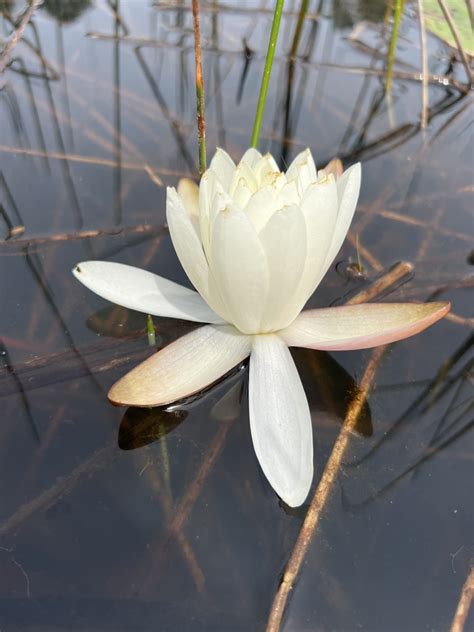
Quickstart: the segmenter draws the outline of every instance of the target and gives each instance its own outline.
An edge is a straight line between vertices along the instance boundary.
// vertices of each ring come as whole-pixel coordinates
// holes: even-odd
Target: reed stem
[[[251,139],[251,147],[257,148],[265,106],[269,83],[273,62],[277,39],[283,10],[284,0],[277,0],[276,3],[269,42],[260,91],[255,118]]]
[[[193,0],[192,3],[194,26],[195,56],[195,74],[196,88],[197,110],[198,141],[199,145],[199,167],[201,175],[206,171],[206,140],[205,107],[205,102],[204,83],[202,71],[202,62],[199,13],[199,0]]]

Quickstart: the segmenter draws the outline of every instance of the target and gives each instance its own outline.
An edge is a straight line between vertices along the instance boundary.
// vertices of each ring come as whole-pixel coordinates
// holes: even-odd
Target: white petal
[[[167,192],[167,220],[172,241],[178,257],[187,275],[197,290],[214,311],[227,321],[225,309],[219,296],[209,290],[209,268],[199,236],[175,189],[168,187]]]
[[[311,417],[305,393],[295,365],[288,349],[281,339],[274,335],[255,336],[250,359],[249,390],[249,407],[251,434],[255,451],[262,469],[273,488],[284,501],[291,506],[297,506],[303,503],[309,491],[313,476],[313,449]]]
[[[229,191],[235,169],[235,164],[234,162],[227,152],[226,152],[218,147],[210,164],[209,169],[215,173],[225,191]]]
[[[277,208],[281,208],[285,206],[301,203],[301,198],[298,192],[298,187],[294,181],[289,181],[284,185],[278,193],[276,200],[277,204]]]
[[[132,370],[112,386],[108,395],[110,400],[118,405],[151,406],[164,405],[198,392],[221,377],[249,355],[251,347],[251,338],[241,334],[229,326],[204,326],[180,338],[155,354]]]
[[[262,332],[279,330],[292,322],[302,308],[293,301],[295,290],[299,283],[306,259],[306,225],[302,211],[296,206],[288,206],[274,213],[259,235],[267,259],[270,283],[261,330]]]
[[[249,200],[245,208],[246,213],[254,226],[256,231],[260,232],[277,208],[273,187],[269,186],[264,187],[259,189]]]
[[[199,187],[195,182],[187,178],[181,178],[178,183],[177,192],[183,203],[186,210],[190,216],[197,218],[199,217]]]
[[[238,202],[234,195],[235,191],[240,184],[244,184],[251,194],[257,191],[258,187],[258,183],[255,175],[253,171],[250,167],[246,162],[242,162],[235,170],[233,176],[229,191],[229,194]]]
[[[419,333],[444,316],[450,309],[450,303],[435,302],[421,304],[399,303],[349,305],[323,309],[308,310],[301,313],[291,325],[278,333],[289,346],[298,346],[322,350],[344,350],[369,348],[403,339]]]
[[[220,213],[215,219],[211,244],[212,251],[211,270],[226,307],[229,319],[237,328],[246,333],[254,333],[258,331],[263,313],[263,309],[268,289],[268,275],[267,264],[264,252],[253,225],[246,215],[239,207],[232,205]]]
[[[337,255],[344,241],[352,221],[359,195],[361,180],[361,165],[358,163],[351,167],[337,180],[337,184],[339,205],[337,220],[332,241],[323,266],[323,275],[324,275]]]
[[[239,166],[242,162],[246,162],[252,170],[262,157],[260,152],[254,148],[249,148],[244,154],[241,159]]]
[[[329,249],[331,245],[336,224],[338,209],[338,201],[336,183],[332,177],[327,182],[320,184],[312,184],[307,190],[301,206],[306,221],[307,237],[307,256],[305,268],[299,285],[295,293],[295,298],[300,304],[300,310],[316,288],[325,272],[324,266]]]
[[[166,210],[167,220],[173,245],[184,269],[193,284],[201,294],[205,294],[207,285],[208,271],[208,265],[203,252],[201,241],[186,211],[182,202],[174,188],[168,187],[167,191]]]
[[[271,154],[267,153],[261,157],[261,159],[252,167],[260,187],[268,185],[274,186],[280,182],[281,187],[286,181],[286,177],[280,171],[276,162]]]
[[[223,319],[216,314],[204,301],[198,293],[148,271],[127,265],[113,262],[101,261],[87,261],[79,264],[72,270],[75,277],[91,290],[100,296],[118,305],[152,315],[182,319],[197,322],[222,323]]]
[[[317,182],[317,173],[314,161],[310,150],[307,148],[295,157],[286,173],[287,180],[293,180],[297,183],[300,195],[302,195],[310,184]]]

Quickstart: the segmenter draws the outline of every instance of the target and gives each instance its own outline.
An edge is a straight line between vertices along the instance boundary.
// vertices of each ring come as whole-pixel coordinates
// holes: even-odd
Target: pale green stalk
[[[393,70],[395,59],[396,48],[401,20],[405,3],[404,0],[395,0],[394,5],[394,16],[392,32],[389,46],[386,85],[386,91],[388,94],[391,92],[393,80]]]
[[[255,118],[251,139],[251,147],[256,148],[258,143],[268,89],[278,34],[284,4],[284,0],[276,0],[276,3],[269,43],[266,58],[260,91]]]

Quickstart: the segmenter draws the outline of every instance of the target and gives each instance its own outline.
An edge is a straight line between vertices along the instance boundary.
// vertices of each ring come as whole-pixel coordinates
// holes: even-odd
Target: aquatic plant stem
[[[273,62],[284,2],[284,0],[277,0],[275,8],[271,31],[262,80],[255,118],[251,139],[251,147],[257,148],[264,111]]]
[[[386,82],[386,93],[390,95],[393,81],[393,70],[395,59],[396,46],[398,38],[399,29],[403,12],[404,4],[404,0],[395,0],[394,9],[394,16],[392,32],[389,46]]]
[[[291,49],[290,52],[290,60],[294,60],[296,56],[304,22],[308,8],[309,0],[302,0],[301,3],[296,26]]]
[[[199,7],[199,0],[193,0],[192,3],[194,27],[195,57],[195,74],[196,88],[197,110],[198,144],[199,142],[199,167],[201,176],[206,171],[206,135],[205,112],[205,102],[204,83],[202,71],[202,60],[200,30]]]
[[[428,121],[428,74],[426,39],[425,23],[423,5],[423,0],[417,0],[418,2],[419,25],[420,35],[421,63],[422,61],[422,101],[421,120],[420,122],[422,130],[426,128]]]

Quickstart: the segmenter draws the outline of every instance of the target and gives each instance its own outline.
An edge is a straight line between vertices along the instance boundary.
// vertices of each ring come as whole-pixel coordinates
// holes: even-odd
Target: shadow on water
[[[106,0],[45,1],[30,22],[0,78],[0,403],[0,630],[263,630],[272,599],[308,506],[292,510],[279,501],[258,467],[249,432],[246,363],[202,393],[167,408],[123,410],[109,405],[106,393],[115,380],[156,351],[147,344],[145,316],[104,302],[75,282],[69,270],[83,259],[107,259],[147,268],[189,287],[172,247],[165,221],[165,188],[182,176],[197,177],[191,3]],[[377,369],[331,497],[290,600],[282,629],[387,632],[449,629],[472,559],[473,340],[472,335],[472,106],[462,63],[449,47],[428,32],[429,92],[428,128],[421,131],[420,54],[417,17],[407,5],[396,53],[391,99],[385,92],[385,69],[391,29],[384,26],[385,2],[350,1],[286,3],[260,144],[284,165],[309,144],[321,168],[337,155],[347,164],[362,160],[363,186],[354,224],[336,261],[308,306],[338,305],[365,291],[372,300],[451,300],[452,315],[420,336],[388,347]],[[209,153],[220,144],[237,159],[248,146],[271,19],[271,3],[201,3]],[[361,396],[360,382],[372,357],[371,350],[333,354],[295,348],[292,352],[308,396],[313,424],[316,486],[348,409]],[[160,349],[197,325],[156,317],[156,343]],[[23,3],[0,0],[0,37],[5,41],[23,13]],[[400,260],[411,264],[381,294],[373,288]]]

